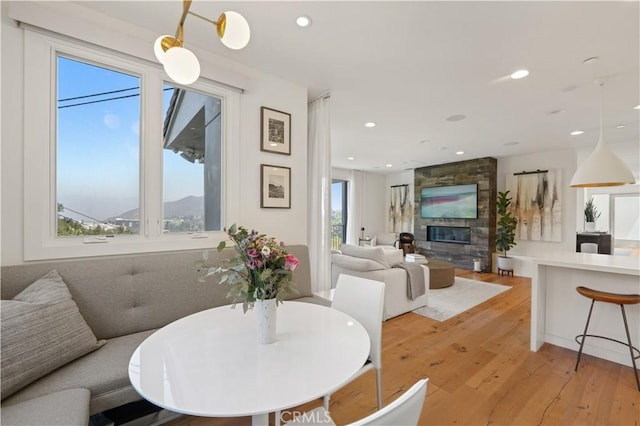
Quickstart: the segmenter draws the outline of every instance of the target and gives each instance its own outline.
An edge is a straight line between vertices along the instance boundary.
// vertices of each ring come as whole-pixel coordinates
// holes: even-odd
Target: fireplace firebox
[[[427,226],[427,241],[463,244],[471,244],[471,227],[438,226]]]

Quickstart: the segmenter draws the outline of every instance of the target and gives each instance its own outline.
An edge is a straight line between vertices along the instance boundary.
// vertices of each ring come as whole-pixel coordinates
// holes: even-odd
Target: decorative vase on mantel
[[[277,310],[277,300],[274,298],[272,299],[259,300],[255,301],[253,310],[255,311],[257,336],[258,343],[263,344],[269,344],[275,342],[276,338]]]

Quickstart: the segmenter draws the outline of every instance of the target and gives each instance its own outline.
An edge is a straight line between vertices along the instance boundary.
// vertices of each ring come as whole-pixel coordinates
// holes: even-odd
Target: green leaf
[[[217,251],[219,252],[223,250],[226,246],[226,242],[224,240],[220,242],[217,247]]]

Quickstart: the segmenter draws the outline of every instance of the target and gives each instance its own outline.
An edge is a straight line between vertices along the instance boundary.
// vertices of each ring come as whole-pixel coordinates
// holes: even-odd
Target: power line
[[[73,100],[99,96],[127,91],[138,89],[139,89],[139,86],[129,88],[110,91],[93,94],[86,95],[74,97],[59,99],[58,102],[63,102]]]
[[[110,98],[101,100],[90,101],[79,103],[68,105],[62,106],[58,106],[58,109],[68,108],[71,107],[84,105],[98,103],[127,98],[136,97],[140,96],[140,94],[132,94],[134,95],[130,95],[115,97]]]
[[[84,217],[88,218],[96,222],[106,225],[107,223],[101,220],[87,215],[78,211],[72,209],[68,207],[63,205],[64,210],[67,210],[80,215]]]
[[[58,106],[58,109],[60,109],[78,106],[97,103],[103,102],[140,96],[139,92],[138,94],[129,95],[109,98],[100,100],[90,101],[73,104],[70,105]],[[121,92],[129,90],[136,89],[135,87],[130,89],[123,89],[110,92],[106,92],[95,94],[71,98],[61,99],[58,102],[66,101],[69,100],[85,98],[102,95],[104,94]],[[171,88],[164,88],[163,91],[174,90],[172,86]]]

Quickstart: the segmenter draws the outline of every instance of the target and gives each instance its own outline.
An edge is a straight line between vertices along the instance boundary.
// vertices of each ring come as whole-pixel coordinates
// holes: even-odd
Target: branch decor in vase
[[[199,271],[206,271],[199,279],[203,283],[209,276],[220,275],[219,283],[230,285],[229,295],[233,300],[234,304],[242,303],[244,313],[255,307],[259,343],[266,344],[274,342],[276,334],[276,321],[277,305],[283,302],[284,297],[294,291],[290,287],[293,272],[299,264],[299,260],[293,255],[287,252],[283,242],[277,242],[274,237],[269,237],[254,230],[250,232],[242,226],[238,227],[234,224],[229,229],[225,228],[230,242],[234,243],[235,255],[221,265],[215,266],[208,265],[208,252],[203,252],[203,259],[199,264]],[[221,241],[217,247],[217,251],[223,251],[227,246],[227,241]]]

